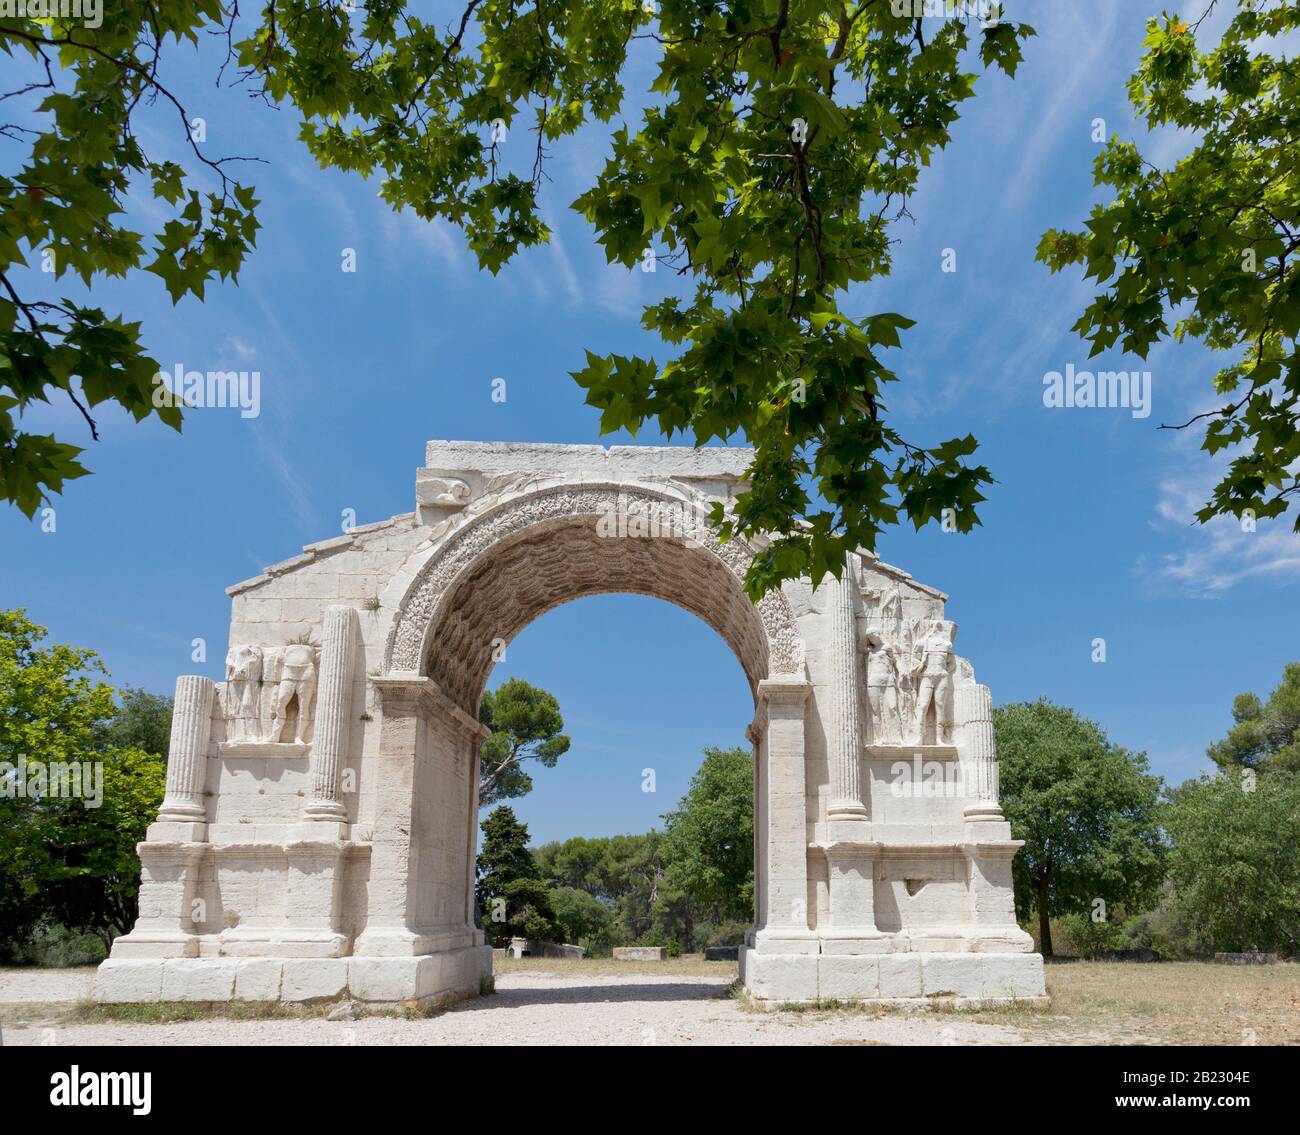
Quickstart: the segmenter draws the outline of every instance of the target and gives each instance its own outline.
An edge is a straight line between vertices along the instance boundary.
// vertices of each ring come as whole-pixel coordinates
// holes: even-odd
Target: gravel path
[[[539,972],[498,976],[496,994],[468,1001],[435,1018],[415,1020],[373,1018],[350,1023],[320,1020],[206,1021],[165,1024],[89,1024],[55,1028],[10,1026],[4,1030],[4,1044],[109,1045],[656,1045],[789,1045],[844,1044],[921,1045],[1020,1044],[1024,1040],[1014,1030],[921,1013],[916,1016],[779,1012],[749,1013],[725,993],[729,978],[683,976],[561,976]],[[50,999],[13,995],[23,987],[21,982],[11,988],[14,971],[0,973],[0,1000],[27,1001]],[[65,990],[84,988],[64,974]]]
[[[74,1002],[90,998],[93,991],[95,969],[91,967],[71,969],[9,968],[0,969],[0,1003],[29,1003]]]

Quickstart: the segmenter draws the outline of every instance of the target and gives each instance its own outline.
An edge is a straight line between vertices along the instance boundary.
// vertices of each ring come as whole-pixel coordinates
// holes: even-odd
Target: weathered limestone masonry
[[[952,649],[956,627],[944,618],[945,596],[865,553],[850,556],[842,577],[815,588],[798,581],[752,605],[740,584],[757,547],[739,539],[721,544],[706,521],[712,503],[730,504],[752,456],[749,450],[431,442],[416,478],[416,510],[324,541],[234,587],[225,682],[189,675],[178,680],[165,801],[139,852],[143,867],[139,920],[98,971],[99,1000],[354,1000],[433,1003],[479,993],[492,968],[474,908],[480,696],[500,649],[539,615],[574,598],[605,592],[645,593],[680,605],[713,626],[737,654],[755,697],[756,913],[740,965],[747,989],[763,1003],[819,999],[1000,1001],[1043,996],[1042,962],[1014,920],[1010,866],[1017,847],[997,806],[997,768],[988,691]]]

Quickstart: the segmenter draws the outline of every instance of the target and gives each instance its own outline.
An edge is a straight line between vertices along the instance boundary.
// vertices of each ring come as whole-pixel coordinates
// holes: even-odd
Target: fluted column
[[[988,817],[994,819],[1002,819],[998,798],[998,771],[995,736],[991,712],[991,695],[988,686],[973,684],[959,687],[956,693],[957,720],[961,722],[962,766],[967,780],[965,791],[970,801],[965,811],[967,818]]]
[[[204,799],[206,760],[209,741],[215,686],[212,680],[204,676],[188,675],[178,677],[173,708],[168,757],[165,795],[158,819],[158,823],[205,823],[207,818]]]
[[[827,581],[830,591],[829,628],[830,686],[829,690],[831,795],[828,810],[830,818],[846,819],[866,818],[867,811],[862,798],[860,773],[863,745],[859,707],[858,658],[854,596],[855,587],[851,567],[846,564],[840,578]]]
[[[350,739],[354,652],[353,647],[357,618],[355,608],[345,605],[332,605],[326,608],[323,624],[317,685],[316,708],[310,764],[313,797],[304,805],[303,814],[307,821],[346,822],[347,812],[340,798],[340,778]]]

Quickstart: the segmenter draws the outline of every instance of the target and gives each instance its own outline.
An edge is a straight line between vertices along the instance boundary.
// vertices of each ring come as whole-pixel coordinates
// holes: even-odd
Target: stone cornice
[[[491,735],[491,730],[467,714],[449,698],[432,678],[414,673],[395,673],[369,678],[369,682],[379,695],[383,704],[388,706],[390,699],[397,700],[403,699],[415,701],[442,714],[445,721],[473,739],[483,740]]]

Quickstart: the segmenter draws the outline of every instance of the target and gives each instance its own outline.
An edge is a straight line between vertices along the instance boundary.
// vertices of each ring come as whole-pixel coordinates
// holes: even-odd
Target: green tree
[[[580,891],[600,903],[612,919],[608,943],[667,945],[673,953],[695,951],[709,944],[734,944],[753,919],[753,763],[747,750],[710,748],[677,809],[665,816],[666,831],[595,838],[579,837],[538,847],[534,858],[555,893]]]
[[[561,935],[551,903],[550,892],[528,848],[528,831],[508,806],[497,806],[480,824],[484,839],[478,858],[476,895],[487,938],[493,946],[505,947],[514,936],[542,940],[554,940]]]
[[[1194,935],[1220,951],[1270,950],[1300,951],[1300,774],[1279,772],[1251,784],[1231,775],[1186,782],[1173,791],[1166,825],[1172,842],[1170,869],[1178,905],[1186,914]]]
[[[159,756],[134,747],[114,748],[98,755],[103,765],[103,803],[96,808],[82,808],[80,801],[49,801],[40,826],[42,836],[55,861],[47,884],[50,918],[65,926],[99,935],[107,944],[130,929],[137,919],[140,865],[136,847],[157,815],[165,789],[166,765]]]
[[[533,787],[532,777],[522,768],[522,762],[531,759],[550,769],[570,747],[570,739],[562,733],[564,726],[558,703],[553,695],[518,678],[511,678],[495,690],[484,692],[480,708],[480,721],[493,731],[480,747],[479,807],[526,795]]]
[[[96,730],[96,746],[102,750],[118,748],[135,748],[166,759],[169,748],[173,698],[126,686],[119,692],[116,712]]]
[[[590,956],[606,956],[614,944],[614,919],[608,907],[598,899],[586,891],[569,887],[551,887],[550,898],[563,942],[582,945]]]
[[[624,117],[624,75],[649,62],[653,81],[638,92],[640,126],[617,125],[604,169],[572,206],[592,224],[608,258],[630,269],[658,261],[694,286],[692,295],[648,307],[641,322],[679,352],[674,360],[589,354],[574,375],[609,431],[654,423],[666,434],[687,433],[698,444],[743,433],[758,450],[744,491],[722,530],[776,535],[750,568],[747,585],[755,596],[785,578],[841,570],[846,549],[874,546],[879,530],[905,516],[920,527],[949,507],[960,530],[971,528],[989,471],[964,463],[977,446],[969,435],[928,447],[906,440],[885,419],[884,387],[896,377],[880,358],[913,322],[897,312],[845,313],[839,306],[848,289],[890,273],[892,223],[904,214],[919,173],[945,146],[980,67],[1014,74],[1029,27],[1003,19],[920,19],[873,0],[613,0],[595,5],[584,0],[470,0],[445,32],[403,0],[371,0],[355,20],[345,5],[269,0],[249,16],[217,0],[125,1],[105,7],[103,26],[92,30],[69,18],[0,20],[0,48],[26,56],[13,93],[35,121],[27,164],[0,183],[5,216],[0,241],[0,383],[0,488],[30,515],[44,495],[84,472],[76,445],[19,431],[13,412],[60,392],[84,411],[105,399],[179,425],[177,407],[156,408],[138,327],[67,299],[49,302],[31,288],[32,263],[52,248],[57,279],[70,270],[87,283],[142,270],[159,275],[175,302],[239,271],[256,235],[254,192],[193,139],[188,111],[161,78],[179,43],[212,31],[228,41],[246,89],[301,114],[301,136],[318,164],[381,177],[380,195],[395,208],[459,225],[481,266],[495,273],[520,249],[549,239],[537,199],[551,145],[590,122]],[[139,117],[152,105],[166,111],[188,155],[183,163],[149,158]],[[153,194],[133,215],[164,215],[150,241],[123,224],[128,199]],[[532,133],[531,141],[505,143],[502,129]]]
[[[53,921],[109,939],[134,923],[140,866],[134,849],[159,810],[165,780],[165,758],[113,739],[112,724],[119,711],[110,685],[97,679],[105,670],[93,651],[61,644],[41,645],[47,632],[19,610],[0,612],[0,810],[0,944],[22,942],[41,921]],[[102,769],[102,796],[96,800],[84,786],[81,796],[61,796],[48,791],[37,798],[25,786],[37,784],[36,773],[60,762],[79,766],[83,787],[88,769]]]
[[[601,901],[611,913],[614,921],[613,944],[625,945],[648,941],[661,930],[659,915],[665,870],[661,857],[662,833],[652,831],[644,834],[589,838],[579,837],[543,845],[537,849],[536,860],[545,877],[556,887],[569,887],[582,890]]]
[[[1192,26],[1170,14],[1148,22],[1144,54],[1127,87],[1132,105],[1151,130],[1184,130],[1197,139],[1193,151],[1167,170],[1145,159],[1135,144],[1115,136],[1095,160],[1095,182],[1114,191],[1114,199],[1095,208],[1083,232],[1046,232],[1037,255],[1055,271],[1077,263],[1100,289],[1075,326],[1097,354],[1117,343],[1145,358],[1155,345],[1169,339],[1195,338],[1230,359],[1211,379],[1219,404],[1178,427],[1206,421],[1203,448],[1209,454],[1240,446],[1197,518],[1203,523],[1219,515],[1281,516],[1300,491],[1300,358],[1297,354],[1300,308],[1295,266],[1300,244],[1300,85],[1294,60],[1277,44],[1300,28],[1300,7],[1290,0],[1241,0],[1219,43],[1203,49],[1196,34],[1215,2],[1206,0],[1205,13]]]
[[[1282,683],[1271,692],[1266,703],[1253,693],[1242,693],[1233,700],[1234,725],[1225,738],[1211,745],[1206,754],[1224,771],[1244,769],[1300,771],[1300,661],[1285,665]]]
[[[1163,850],[1159,810],[1160,778],[1148,774],[1146,756],[1110,743],[1100,727],[1069,710],[1043,700],[994,708],[994,722],[1001,777],[1001,803],[1015,838],[1026,841],[1013,863],[1017,914],[1023,918],[1037,910],[1042,954],[1052,956],[1050,917],[1074,913],[1092,913],[1098,898],[1108,907],[1138,910],[1156,893],[1163,877]]]
[[[753,758],[747,749],[710,747],[677,809],[664,815],[665,829],[662,854],[669,883],[694,902],[716,908],[726,918],[751,920],[753,915],[754,883],[754,861]]]

